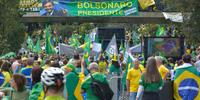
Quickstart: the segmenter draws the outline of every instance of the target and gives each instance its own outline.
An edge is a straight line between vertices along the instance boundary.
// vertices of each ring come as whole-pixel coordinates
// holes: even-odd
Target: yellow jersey
[[[9,72],[5,71],[2,71],[2,73],[4,76],[5,80],[2,86],[2,87],[7,86],[7,83],[8,85],[11,79],[11,76]]]
[[[130,81],[130,92],[137,92],[139,87],[139,81],[142,75],[142,70],[140,69],[136,69],[132,68],[128,71],[127,78],[126,79]]]
[[[166,78],[167,73],[169,73],[169,70],[163,65],[161,65],[158,69],[161,76],[163,80]]]

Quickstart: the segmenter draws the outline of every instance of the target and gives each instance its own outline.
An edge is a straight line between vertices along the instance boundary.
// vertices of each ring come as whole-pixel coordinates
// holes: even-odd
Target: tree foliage
[[[181,30],[179,34],[184,34],[186,38],[187,43],[190,44],[195,44],[200,43],[200,27],[199,29],[200,23],[200,2],[196,0],[167,0],[167,3],[171,11],[172,9],[174,10],[182,12],[184,16],[184,23],[183,23],[176,25]],[[188,14],[185,13],[190,13],[189,17]]]
[[[13,1],[7,0],[1,0],[0,3],[0,42],[0,55],[10,52],[16,52],[21,48],[21,44],[23,43],[25,35],[24,29],[25,29],[23,24],[21,23],[20,22],[21,13],[18,9],[19,0],[11,0]]]

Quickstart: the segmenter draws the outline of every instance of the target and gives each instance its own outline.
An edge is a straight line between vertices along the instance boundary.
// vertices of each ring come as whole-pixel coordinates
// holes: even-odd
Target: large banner
[[[138,15],[138,0],[111,0],[113,1],[107,0],[68,0],[60,0],[56,1],[44,0],[42,3],[42,7],[43,7],[40,12],[41,15],[44,16],[131,16]]]
[[[70,57],[74,57],[72,56],[76,53],[83,53],[83,50],[81,48],[75,49],[74,47],[67,45],[63,44],[59,44],[58,49],[59,47],[59,54],[65,54],[65,56]]]
[[[180,38],[166,37],[145,37],[144,50],[146,57],[152,56],[156,56],[160,55],[161,56],[168,57],[181,58],[181,57],[184,53],[184,38]]]
[[[158,55],[160,54],[166,56],[171,56],[169,55],[173,56],[171,55],[175,56],[179,56],[181,55],[180,52],[181,54],[180,49],[180,43],[179,39],[173,38],[151,38],[150,40],[149,38],[148,45],[148,52],[149,50],[148,54],[149,53],[148,55]]]
[[[19,8],[21,11],[30,12],[39,12],[41,7],[42,7],[42,3],[41,0],[20,0],[19,4]]]

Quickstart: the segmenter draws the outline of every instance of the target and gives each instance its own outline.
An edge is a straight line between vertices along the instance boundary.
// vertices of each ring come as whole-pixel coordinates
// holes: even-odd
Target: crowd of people
[[[141,60],[138,56],[134,56],[134,59],[132,59],[132,63],[124,63],[122,54],[121,53],[118,60],[116,55],[111,58],[107,59],[103,54],[100,54],[98,60],[95,61],[89,57],[89,64],[86,64],[85,59],[79,54],[75,54],[73,58],[68,58],[64,55],[55,55],[47,56],[34,54],[22,55],[18,55],[17,57],[10,59],[1,59],[0,62],[1,69],[0,76],[0,98],[8,98],[12,100],[101,100],[95,94],[91,86],[93,79],[101,82],[107,84],[109,84],[108,76],[116,75],[119,76],[124,75],[125,70],[128,69],[126,77],[126,87],[119,91],[125,90],[128,98],[129,96],[129,100],[160,100],[160,91],[164,85],[165,81],[169,80],[173,81],[177,78],[183,73],[182,77],[186,77],[183,72],[186,70],[189,71],[194,72],[197,77],[200,77],[199,70],[200,65],[199,55],[200,47],[196,52],[196,60],[192,59],[192,57],[189,53],[184,55],[181,60],[175,62],[173,58],[169,58],[164,61],[164,57],[158,56],[148,58],[145,65],[143,64]],[[174,96],[175,99],[186,98],[191,97],[179,91],[179,86],[175,80],[174,83],[174,93],[179,92],[178,94],[183,96]],[[91,79],[91,75],[93,76]]]

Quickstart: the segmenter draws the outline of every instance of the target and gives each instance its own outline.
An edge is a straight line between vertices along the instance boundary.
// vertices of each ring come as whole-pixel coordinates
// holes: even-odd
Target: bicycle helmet
[[[41,81],[44,85],[49,86],[51,86],[56,85],[56,81],[59,80],[61,80],[64,84],[64,73],[62,69],[58,68],[51,67],[43,71],[41,77]]]

